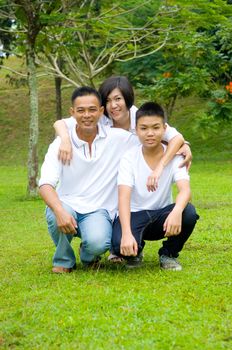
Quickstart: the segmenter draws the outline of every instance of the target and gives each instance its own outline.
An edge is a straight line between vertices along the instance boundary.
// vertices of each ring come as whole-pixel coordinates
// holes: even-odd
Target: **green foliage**
[[[205,131],[211,127],[214,131],[224,127],[228,124],[232,122],[232,81],[223,89],[219,89],[211,91],[210,98],[208,102],[206,111],[202,114],[198,120],[198,127]]]
[[[214,90],[216,82],[221,83],[227,81],[231,78],[232,70],[231,50],[232,44],[231,34],[232,28],[232,7],[225,2],[221,1],[198,1],[194,2],[190,1],[169,1],[168,6],[175,14],[171,17],[161,18],[159,24],[161,28],[165,28],[168,24],[171,29],[169,33],[169,39],[165,46],[158,52],[150,56],[128,63],[116,66],[122,74],[128,75],[133,83],[142,90],[148,98],[157,99],[165,106],[168,115],[170,118],[177,96],[188,96],[194,94],[200,96],[210,96],[209,91]],[[228,114],[225,109],[229,110],[227,105],[223,106],[224,111],[217,115],[222,117]]]

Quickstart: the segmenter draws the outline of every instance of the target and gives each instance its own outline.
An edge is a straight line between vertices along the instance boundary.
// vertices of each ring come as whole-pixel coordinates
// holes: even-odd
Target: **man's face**
[[[100,117],[102,116],[104,109],[100,104],[100,103],[96,96],[92,94],[88,95],[82,96],[76,98],[73,103],[73,107],[71,107],[70,111],[72,116],[74,116],[77,122],[79,129],[85,132],[89,133],[96,132],[96,126]]]
[[[158,116],[146,116],[139,118],[137,123],[136,130],[137,135],[142,145],[147,148],[151,148],[155,147],[160,144],[161,141],[163,137],[166,127],[164,123],[162,118]]]

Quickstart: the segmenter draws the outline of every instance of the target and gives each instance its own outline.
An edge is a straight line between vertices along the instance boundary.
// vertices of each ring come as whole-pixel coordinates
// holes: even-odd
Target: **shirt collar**
[[[77,136],[76,129],[76,125],[71,129],[70,133],[70,137],[73,144],[78,148],[79,148],[86,144],[87,142],[83,140],[82,140]],[[98,139],[102,138],[106,138],[107,136],[107,127],[106,127],[100,123],[97,124],[98,128],[98,132],[93,142],[94,144]]]

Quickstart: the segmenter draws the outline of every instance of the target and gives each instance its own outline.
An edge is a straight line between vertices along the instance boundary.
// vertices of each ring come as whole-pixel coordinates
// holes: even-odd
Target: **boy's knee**
[[[114,223],[113,227],[112,238],[112,247],[114,254],[119,255],[120,255],[121,235],[122,236],[120,220],[119,221],[119,217],[118,216]]]
[[[183,219],[182,221],[183,225],[187,225],[194,226],[199,217],[194,206],[190,203],[188,203],[188,204],[184,210],[183,215]]]

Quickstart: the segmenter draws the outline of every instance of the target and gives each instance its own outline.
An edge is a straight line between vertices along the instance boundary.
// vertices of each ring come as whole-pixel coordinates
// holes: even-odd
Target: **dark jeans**
[[[138,244],[138,254],[143,250],[145,244],[145,240],[151,241],[163,239],[164,237],[163,225],[167,217],[172,210],[175,204],[171,204],[161,209],[155,210],[147,210],[131,213],[131,230]],[[179,253],[182,249],[185,243],[191,234],[195,226],[196,222],[199,218],[193,205],[189,203],[184,210],[182,216],[182,226],[180,234],[166,238],[168,239],[163,242],[163,246],[159,250],[159,255],[165,255],[173,257],[178,257]],[[120,255],[120,248],[122,232],[119,217],[117,217],[113,226],[112,243],[112,247],[115,254]]]

